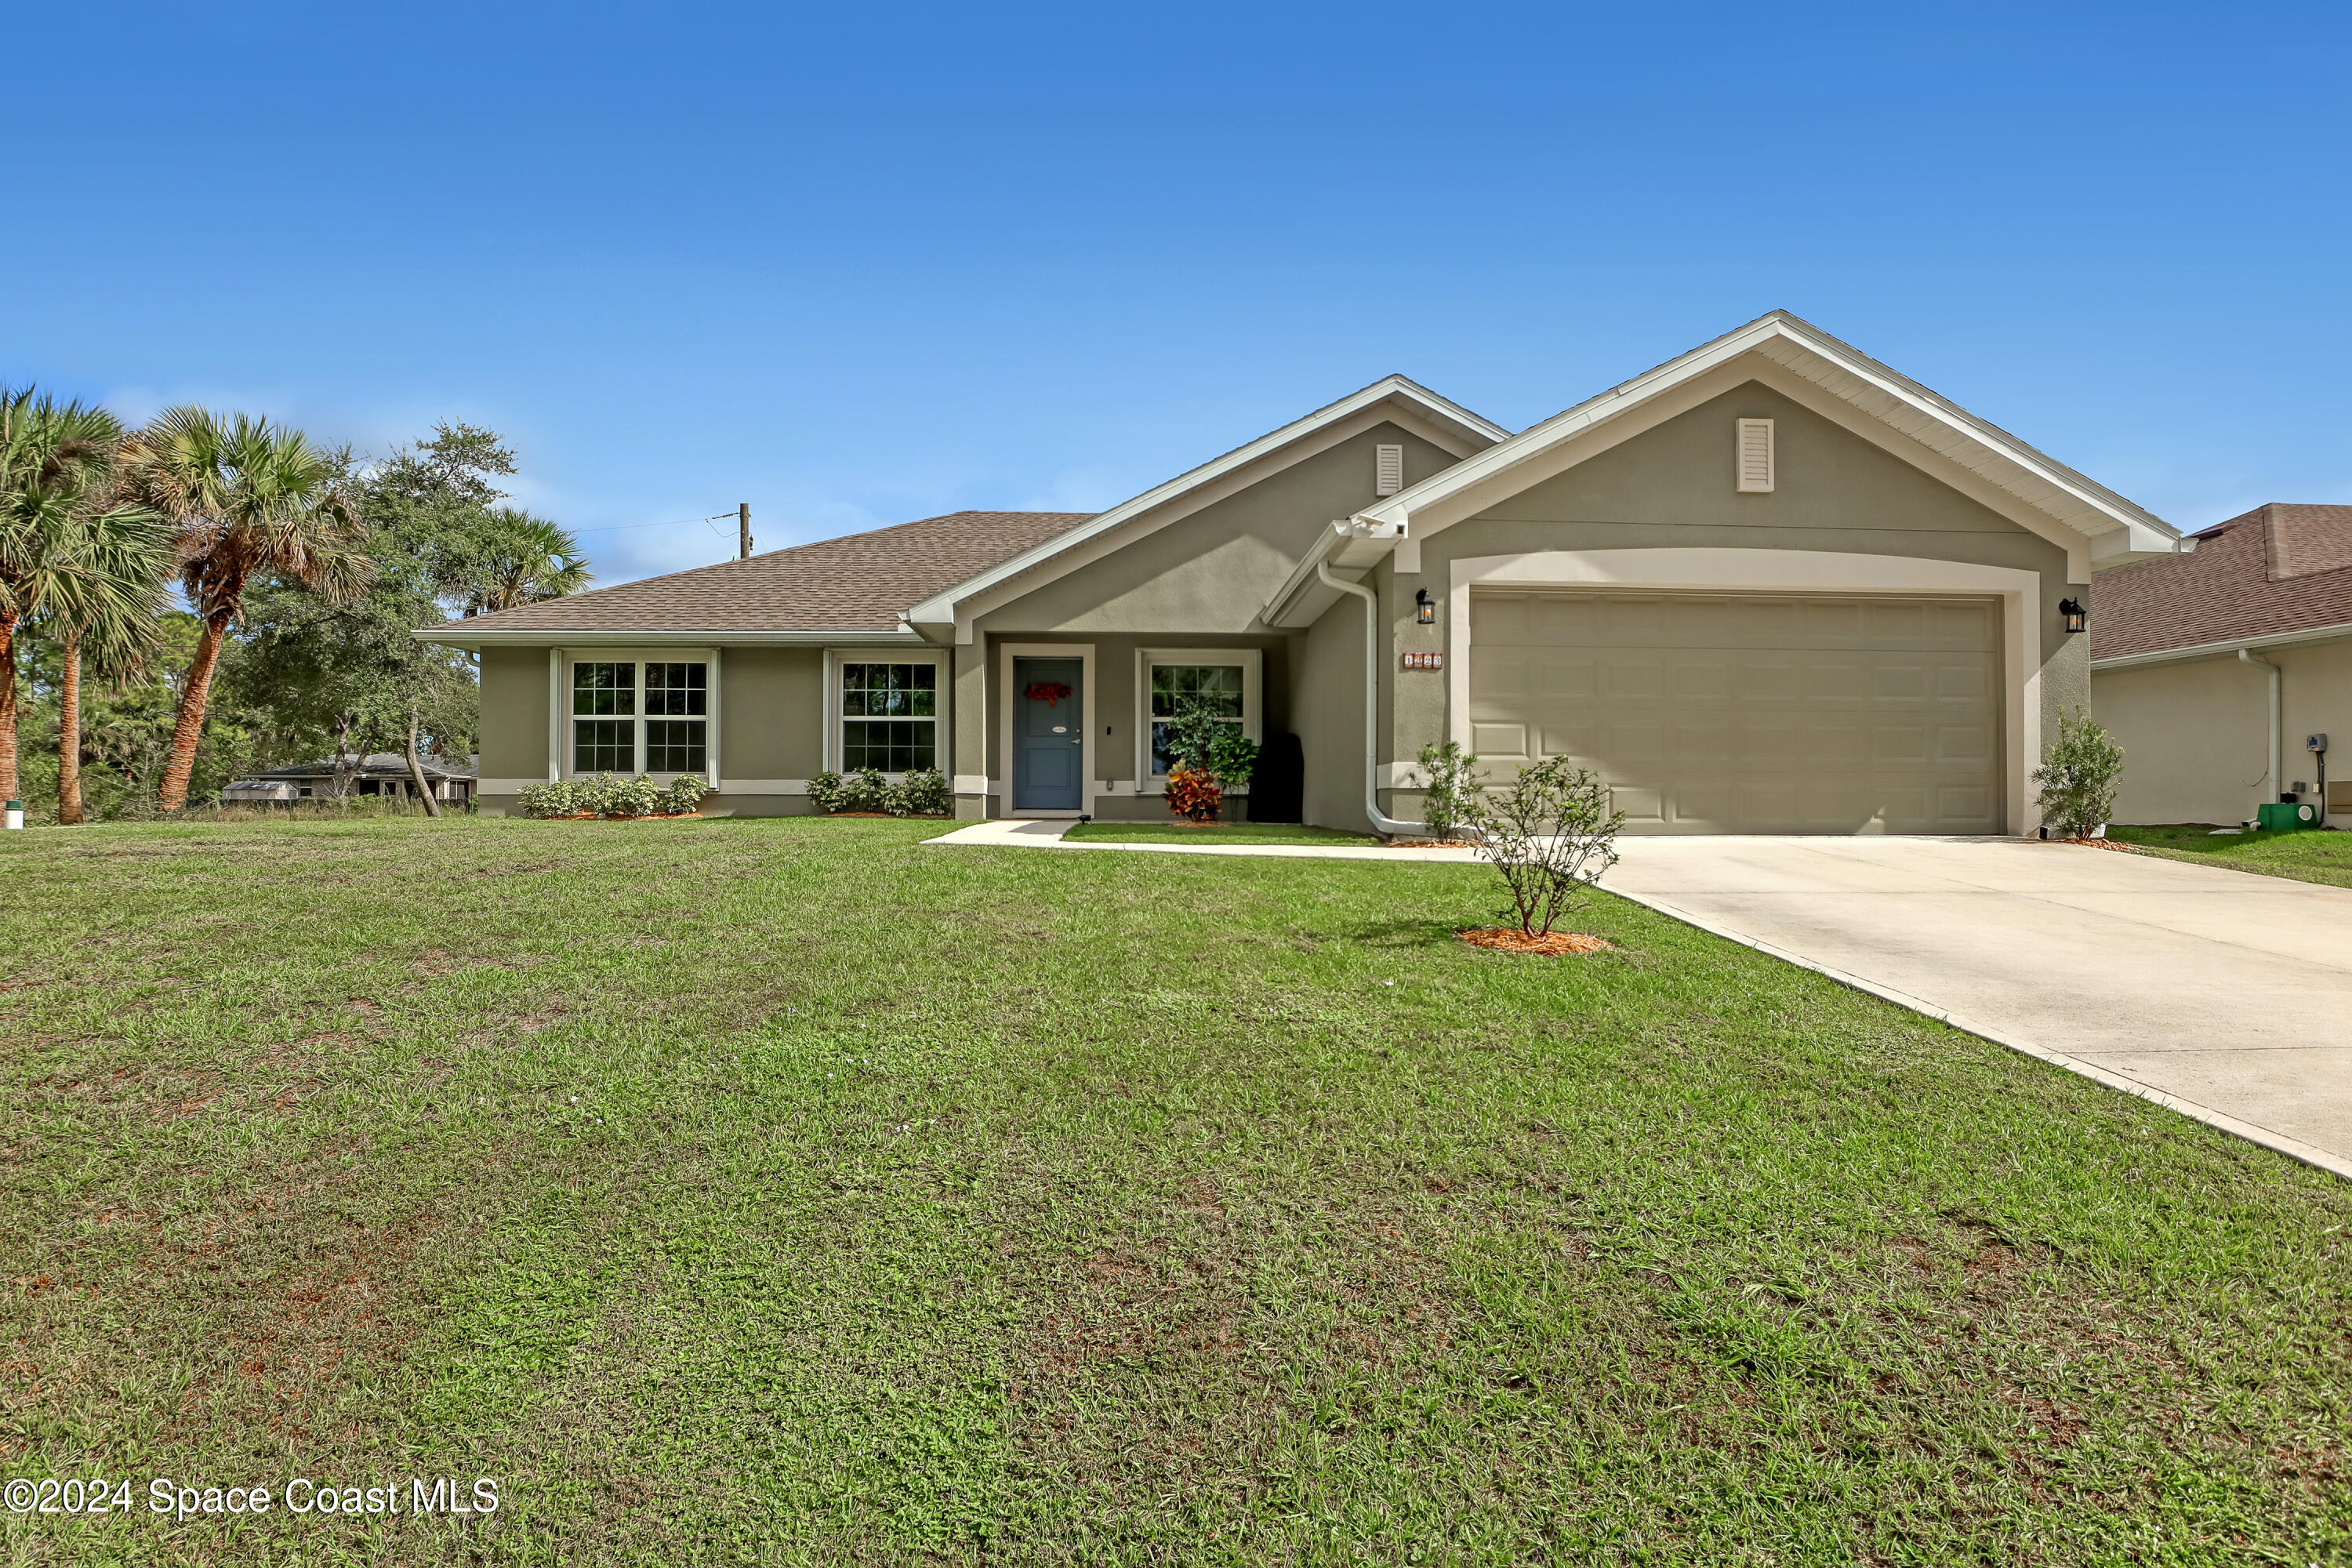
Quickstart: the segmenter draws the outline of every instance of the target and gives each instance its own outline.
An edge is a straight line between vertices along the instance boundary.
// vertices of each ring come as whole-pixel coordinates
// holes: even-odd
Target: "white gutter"
[[[2236,637],[2211,642],[2092,660],[2094,673],[2199,658],[2230,657],[2242,648],[2275,648],[2310,643],[2340,640],[2352,637],[2352,623],[2339,623],[2253,637]]]
[[[1401,821],[1388,817],[1380,811],[1377,788],[1378,702],[1381,666],[1378,645],[1378,602],[1374,592],[1360,584],[1349,583],[1333,576],[1325,563],[1318,560],[1316,574],[1327,586],[1360,598],[1366,605],[1366,698],[1365,805],[1369,819],[1379,834],[1391,837],[1405,835],[1429,837],[1429,829],[1424,823]]]
[[[621,631],[565,630],[557,628],[470,630],[455,625],[413,629],[410,635],[420,641],[460,647],[556,645],[571,647],[686,644],[703,647],[717,644],[827,646],[924,644],[929,640],[912,630],[751,631],[700,629]]]
[[[2282,750],[2282,670],[2276,664],[2253,653],[2250,647],[2238,648],[2238,658],[2248,665],[2268,671],[2268,753],[2266,764],[2269,787],[2263,797],[2263,805],[2282,799],[2284,785]]]

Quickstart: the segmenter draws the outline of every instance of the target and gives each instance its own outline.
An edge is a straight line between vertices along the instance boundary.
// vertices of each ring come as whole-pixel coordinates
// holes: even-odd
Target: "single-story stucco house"
[[[2352,824],[2352,778],[2329,779],[2325,746],[2342,744],[2352,756],[2352,506],[2271,503],[2190,536],[2193,552],[2129,567],[2100,579],[2098,617],[2090,634],[2094,715],[2126,748],[2126,764],[2115,817],[2126,823],[2238,823],[2263,802],[2293,800],[2319,805],[2336,826]]]
[[[229,804],[268,804],[327,798],[335,793],[337,761],[328,758],[262,771],[226,784],[221,795]],[[377,752],[345,761],[349,794],[364,796],[387,795],[414,798],[417,793],[406,757],[403,753]],[[477,769],[476,758],[461,763],[428,752],[418,759],[436,800],[461,805],[473,796]]]
[[[1563,753],[1603,773],[1633,833],[2024,833],[2038,826],[2028,779],[2061,710],[2090,702],[2090,659],[2063,605],[2093,602],[2093,572],[2174,551],[2179,532],[2146,510],[1799,319],[1776,311],[1516,435],[1399,375],[1382,380],[1097,515],[962,511],[420,629],[421,637],[480,651],[482,690],[481,807],[499,812],[529,783],[601,771],[700,772],[717,785],[707,813],[804,813],[808,777],[823,770],[940,768],[963,816],[1165,816],[1159,724],[1183,693],[1206,694],[1253,738],[1297,745],[1298,815],[1310,823],[1391,833],[1414,823],[1419,749],[1451,737],[1498,767]]]

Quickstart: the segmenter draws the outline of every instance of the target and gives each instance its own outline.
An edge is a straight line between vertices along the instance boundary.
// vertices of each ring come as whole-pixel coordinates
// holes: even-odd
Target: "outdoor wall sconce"
[[[1433,625],[1436,616],[1436,606],[1433,596],[1426,587],[1418,590],[1416,596],[1416,617],[1419,625]]]
[[[2070,635],[2082,633],[2086,629],[2087,615],[2085,608],[2079,601],[2070,597],[2062,601],[2059,607],[2064,619],[2064,629]]]

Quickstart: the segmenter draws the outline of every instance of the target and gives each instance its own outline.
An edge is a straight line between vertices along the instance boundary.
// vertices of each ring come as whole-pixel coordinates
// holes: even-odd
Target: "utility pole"
[[[739,503],[738,514],[739,527],[739,559],[750,559],[753,547],[751,528],[751,510],[748,502]]]

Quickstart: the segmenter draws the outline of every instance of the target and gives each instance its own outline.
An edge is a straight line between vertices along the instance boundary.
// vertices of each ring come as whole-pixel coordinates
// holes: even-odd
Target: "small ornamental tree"
[[[1495,865],[1511,894],[1520,931],[1534,938],[1548,935],[1556,921],[1575,904],[1582,889],[1594,884],[1619,858],[1613,845],[1625,814],[1609,809],[1610,787],[1592,770],[1570,767],[1564,758],[1553,757],[1528,765],[1507,787],[1488,789],[1472,797],[1469,820],[1479,835],[1479,854]]]
[[[1468,824],[1478,795],[1478,758],[1450,740],[1440,745],[1424,745],[1416,756],[1423,778],[1423,799],[1422,816],[1433,839],[1454,839]]]
[[[2044,764],[2031,776],[2040,787],[2038,802],[2047,827],[2070,838],[2087,837],[2110,820],[2125,754],[2114,738],[2085,713],[2061,712],[2058,736],[2048,751]]]

